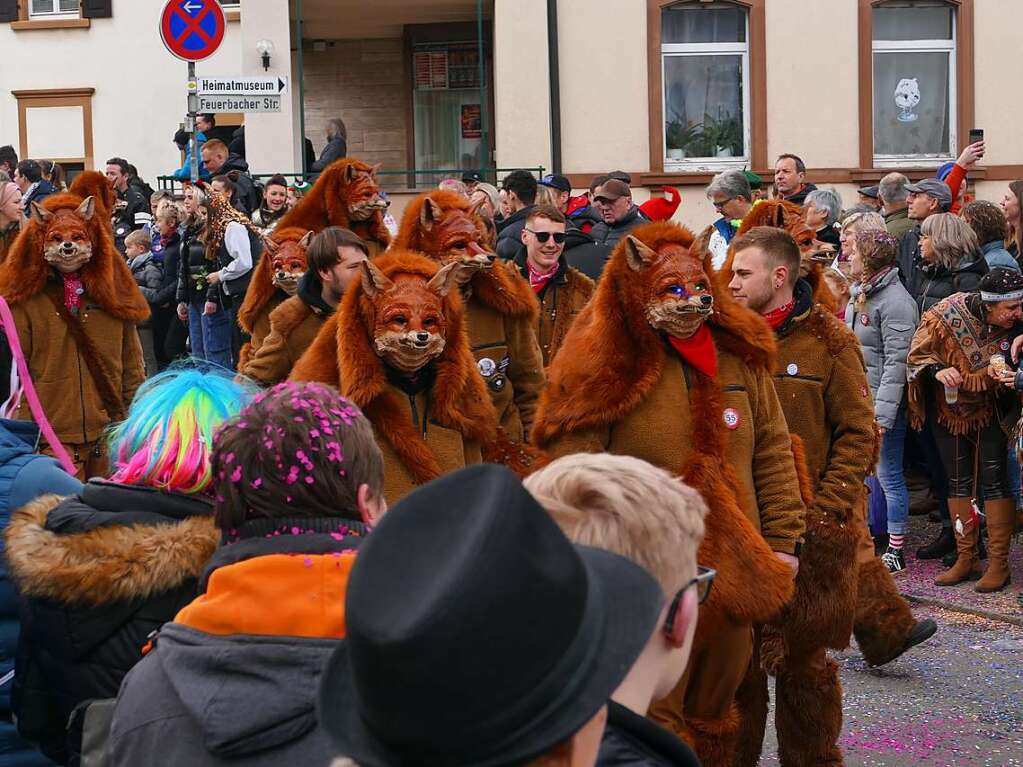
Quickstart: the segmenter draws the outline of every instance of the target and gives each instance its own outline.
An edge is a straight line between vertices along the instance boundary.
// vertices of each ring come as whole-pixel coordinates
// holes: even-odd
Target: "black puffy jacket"
[[[623,237],[635,228],[650,221],[637,206],[633,205],[620,220],[610,225],[602,221],[594,226],[589,233],[599,245],[606,245],[613,249]]]
[[[73,710],[85,700],[116,697],[123,677],[140,659],[149,634],[173,617],[196,596],[198,575],[218,543],[210,503],[200,498],[95,480],[86,484],[79,495],[62,500],[55,496],[44,496],[13,514],[6,535],[8,568],[22,600],[22,628],[19,640],[12,703],[20,735],[38,744],[47,756],[64,765],[77,746],[67,740],[66,726]]]

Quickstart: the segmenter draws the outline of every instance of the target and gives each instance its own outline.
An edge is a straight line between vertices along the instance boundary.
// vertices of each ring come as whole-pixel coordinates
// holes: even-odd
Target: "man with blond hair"
[[[696,491],[666,471],[634,457],[606,454],[574,454],[558,459],[525,480],[525,486],[547,510],[574,543],[611,551],[642,566],[657,579],[665,594],[665,605],[644,650],[609,700],[607,723],[596,764],[699,765],[691,749],[672,733],[645,717],[651,705],[671,693],[685,672],[697,621],[698,606],[709,593],[714,572],[697,566],[697,553],[704,534],[705,502]]]

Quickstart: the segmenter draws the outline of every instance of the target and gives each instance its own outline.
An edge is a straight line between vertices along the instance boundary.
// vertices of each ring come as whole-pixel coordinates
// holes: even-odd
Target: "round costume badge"
[[[489,378],[493,376],[497,369],[496,363],[491,358],[483,357],[477,363],[480,374],[485,378]]]
[[[862,386],[864,387],[861,387],[861,393],[862,397],[866,398],[868,395],[868,390],[866,386]]]
[[[863,326],[869,326],[870,324],[869,316],[866,314],[860,314],[860,321]]]
[[[723,412],[723,419],[725,424],[728,429],[733,430],[737,429],[740,425],[741,421],[740,415],[736,409],[732,408],[726,408]]]
[[[799,370],[798,366],[794,363],[790,363],[786,369],[787,375],[794,376],[798,374]]]
[[[1010,347],[1010,343],[1007,339],[1003,339],[1000,343],[999,345],[1002,351],[1007,351]]]

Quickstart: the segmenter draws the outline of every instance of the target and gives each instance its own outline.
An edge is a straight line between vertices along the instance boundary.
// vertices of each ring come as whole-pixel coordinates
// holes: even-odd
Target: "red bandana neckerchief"
[[[716,376],[717,368],[717,357],[716,350],[711,333],[707,325],[703,324],[698,331],[688,338],[684,339],[668,335],[669,342],[682,359],[700,372],[712,378]]]
[[[527,260],[527,265],[530,285],[536,294],[540,293],[557,272],[560,264],[556,263],[550,272],[543,274],[534,269],[532,263]]]
[[[77,272],[74,273],[62,274],[64,295],[64,304],[68,311],[73,315],[77,315],[79,311],[81,303],[81,297],[84,291],[80,276]]]
[[[794,308],[795,302],[794,298],[782,306],[763,314],[762,316],[774,332],[778,330],[791,314]]]

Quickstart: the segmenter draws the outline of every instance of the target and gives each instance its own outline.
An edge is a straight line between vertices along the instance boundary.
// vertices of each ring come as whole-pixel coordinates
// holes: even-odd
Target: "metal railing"
[[[484,181],[499,186],[500,179],[515,170],[527,170],[539,179],[544,175],[545,170],[543,166],[522,168],[452,169],[383,169],[376,172],[381,188],[385,191],[408,191],[421,192],[435,187],[442,180],[449,178],[460,179],[465,173],[478,173]],[[271,173],[269,174],[250,174],[251,178],[263,183],[270,178],[278,175],[284,177],[290,185],[313,185],[320,174],[284,173]],[[159,189],[178,195],[182,193],[184,181],[173,176],[166,175],[157,177]]]

